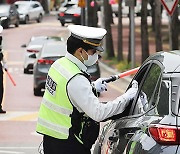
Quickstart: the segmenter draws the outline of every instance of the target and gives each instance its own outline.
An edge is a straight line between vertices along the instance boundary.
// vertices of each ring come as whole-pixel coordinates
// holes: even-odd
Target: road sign
[[[86,4],[85,5],[85,0],[79,0],[78,2],[78,6],[82,8],[84,8]]]
[[[178,3],[178,0],[161,0],[161,1],[163,5],[167,11],[169,15],[172,15]]]

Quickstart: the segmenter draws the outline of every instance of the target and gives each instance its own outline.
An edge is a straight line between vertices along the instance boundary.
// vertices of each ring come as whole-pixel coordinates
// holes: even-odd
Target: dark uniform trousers
[[[58,139],[45,135],[44,134],[43,142],[44,154],[91,154],[90,149],[85,148],[76,138],[74,135],[70,135],[70,137],[69,138],[64,140]]]
[[[4,90],[3,87],[3,71],[1,61],[0,62],[0,109],[2,109],[2,105],[3,95]]]

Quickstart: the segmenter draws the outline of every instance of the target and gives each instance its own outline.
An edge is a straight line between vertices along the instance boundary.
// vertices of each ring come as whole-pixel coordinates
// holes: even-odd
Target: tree
[[[149,0],[149,4],[151,5],[151,10],[152,24],[152,30],[155,31],[155,0]]]
[[[91,0],[87,0],[87,24],[88,26],[97,27],[98,22],[97,9],[98,9],[96,0],[92,0],[94,1],[94,7],[93,7],[89,4],[93,1]]]
[[[122,39],[123,35],[122,30],[123,29],[122,24],[122,1],[120,0],[118,2],[118,50],[117,54],[118,52],[117,56],[117,60],[119,61],[123,61],[123,43]]]
[[[48,0],[40,0],[40,1],[45,12],[45,13],[49,13]]]
[[[179,49],[179,39],[178,38],[180,29],[179,24],[180,24],[178,20],[178,8],[177,6],[171,18],[171,24],[170,22],[171,26],[169,27],[171,27],[170,31],[171,31],[170,35],[171,34],[170,38],[171,36],[171,40],[173,40],[172,43],[172,50],[175,50]]]
[[[149,56],[149,46],[148,35],[148,31],[147,16],[148,12],[147,8],[148,0],[144,0],[142,1],[141,14],[141,38],[142,54],[142,63],[143,63],[145,59]]]
[[[155,0],[155,38],[156,50],[157,52],[162,50],[162,41],[161,26],[161,4],[160,0]]]
[[[113,43],[112,37],[111,26],[111,17],[112,13],[111,12],[113,11],[110,11],[110,6],[108,6],[109,4],[108,0],[103,0],[104,10],[107,10],[105,11],[104,11],[105,27],[106,31],[107,29],[107,34],[105,38],[105,42],[106,48],[105,48],[107,53],[107,57],[110,58],[111,58],[115,56],[114,52]]]

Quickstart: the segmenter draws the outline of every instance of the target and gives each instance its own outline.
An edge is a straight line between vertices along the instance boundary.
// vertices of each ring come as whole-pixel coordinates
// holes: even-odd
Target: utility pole
[[[129,6],[130,8],[130,43],[131,59],[131,68],[134,68],[135,66],[135,42],[134,44],[135,40],[135,29],[134,14],[134,8],[136,5],[136,0],[126,0],[125,2],[126,6]]]

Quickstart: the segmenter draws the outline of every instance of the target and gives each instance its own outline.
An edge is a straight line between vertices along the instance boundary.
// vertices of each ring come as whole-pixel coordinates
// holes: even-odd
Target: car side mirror
[[[26,48],[27,46],[28,45],[24,44],[20,46],[23,48]]]
[[[36,55],[37,54],[33,54],[28,56],[31,58],[37,58]]]

